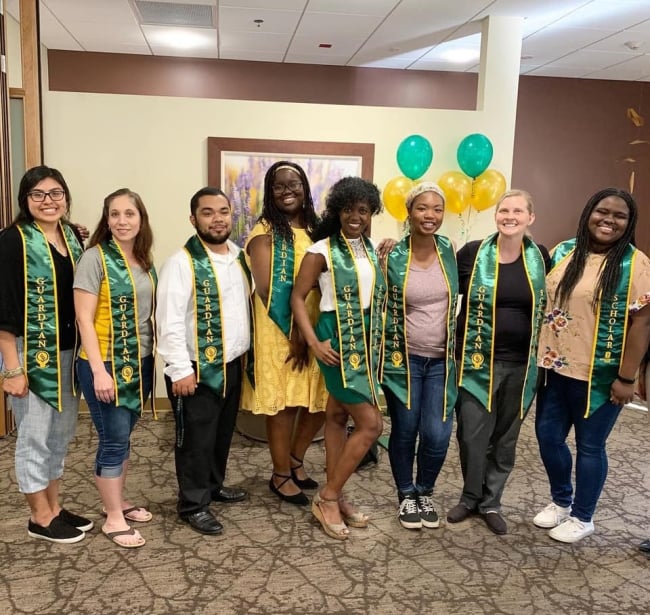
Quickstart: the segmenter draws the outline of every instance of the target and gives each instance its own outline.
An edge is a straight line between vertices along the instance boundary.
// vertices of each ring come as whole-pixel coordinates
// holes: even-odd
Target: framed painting
[[[231,239],[242,246],[262,211],[265,172],[272,164],[280,160],[287,160],[301,165],[309,179],[311,191],[316,211],[321,213],[330,186],[344,176],[360,176],[372,182],[374,162],[374,144],[251,139],[208,137],[208,185],[219,187],[229,196],[233,207],[233,230]]]

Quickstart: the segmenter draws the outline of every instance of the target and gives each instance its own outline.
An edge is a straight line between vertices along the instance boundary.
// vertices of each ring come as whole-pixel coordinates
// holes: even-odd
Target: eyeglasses
[[[287,187],[291,192],[296,192],[301,189],[303,185],[301,181],[295,180],[289,182],[286,184],[272,184],[272,190],[275,195],[280,195],[286,191]]]
[[[43,202],[48,195],[52,201],[61,201],[65,196],[65,191],[61,189],[54,189],[48,192],[36,190],[29,192],[28,194],[34,202]]]

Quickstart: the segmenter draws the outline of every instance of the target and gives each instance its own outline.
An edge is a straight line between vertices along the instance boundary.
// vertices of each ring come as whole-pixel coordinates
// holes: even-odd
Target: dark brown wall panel
[[[60,91],[153,95],[280,102],[299,102],[327,104],[434,108],[472,110],[476,105],[478,79],[476,74],[422,71],[399,71],[387,69],[203,59],[179,58],[137,55],[77,52],[49,50],[49,90]]]
[[[642,102],[650,100],[650,83],[538,77],[525,77],[520,78],[513,167],[512,185],[530,191],[536,203],[537,217],[533,230],[535,237],[550,247],[574,234],[580,214],[589,197],[602,188],[616,186],[628,189],[631,170],[636,170],[634,193],[640,212],[636,243],[646,252],[650,252],[650,143],[630,144],[634,139],[650,140],[650,114],[646,118],[646,126],[637,129],[625,115],[630,106],[642,114],[650,111]],[[626,162],[625,158],[634,158],[636,163]]]

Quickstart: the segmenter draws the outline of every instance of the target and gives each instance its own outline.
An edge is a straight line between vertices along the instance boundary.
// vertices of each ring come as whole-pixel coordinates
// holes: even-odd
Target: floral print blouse
[[[538,363],[540,367],[551,369],[566,376],[585,381],[589,380],[593,338],[597,323],[592,307],[593,296],[605,255],[590,253],[587,259],[582,277],[576,285],[566,305],[562,308],[555,303],[556,289],[570,259],[565,259],[546,276],[548,299],[539,340]],[[650,303],[650,258],[638,251],[632,276],[630,298],[629,313],[635,313]]]

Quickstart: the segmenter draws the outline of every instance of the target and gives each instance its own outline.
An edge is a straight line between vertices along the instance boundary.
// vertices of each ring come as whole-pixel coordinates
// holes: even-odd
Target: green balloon
[[[479,133],[467,135],[460,143],[457,150],[457,160],[460,167],[463,172],[474,179],[488,168],[493,156],[493,147],[488,137]]]
[[[402,174],[410,179],[414,180],[423,176],[426,172],[431,164],[433,157],[433,150],[429,141],[424,137],[420,135],[410,135],[403,140],[400,144],[397,151],[397,162]]]

